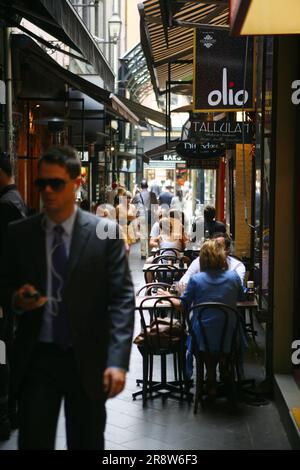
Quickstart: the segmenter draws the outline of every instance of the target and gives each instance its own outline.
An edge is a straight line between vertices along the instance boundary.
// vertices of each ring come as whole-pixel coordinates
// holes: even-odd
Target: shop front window
[[[272,122],[272,92],[273,82],[272,78],[273,70],[273,38],[267,38],[265,39],[260,39],[257,46],[257,56],[261,59],[257,61],[257,94],[256,99],[257,103],[256,124],[255,172],[255,189],[253,218],[254,230],[254,275],[255,285],[259,286],[260,300],[262,308],[267,309],[269,304],[270,262],[270,178],[271,156]]]
[[[269,283],[270,245],[270,175],[271,153],[272,129],[272,108],[273,66],[273,39],[267,37],[265,47],[265,79],[264,102],[264,120],[263,124],[264,132],[262,141],[263,145],[262,179],[261,181],[262,187],[262,209],[261,213],[262,217],[261,231],[262,261],[262,295],[264,300],[268,305],[269,301]]]

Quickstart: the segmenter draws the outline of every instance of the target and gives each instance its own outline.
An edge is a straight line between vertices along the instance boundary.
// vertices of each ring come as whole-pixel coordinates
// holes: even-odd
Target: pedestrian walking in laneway
[[[80,163],[75,150],[69,147],[54,147],[46,152],[39,161],[36,187],[40,191],[45,212],[8,227],[6,248],[0,270],[0,300],[3,306],[12,306],[19,318],[12,367],[13,385],[17,395],[19,408],[19,449],[54,449],[57,423],[62,401],[64,398],[67,442],[68,449],[101,449],[105,446],[103,436],[106,420],[105,401],[121,392],[124,386],[131,345],[134,308],[134,293],[123,240],[118,237],[101,239],[97,234],[103,233],[102,226],[108,222],[78,208],[75,204],[75,196],[80,183]],[[109,221],[116,230],[115,222]]]
[[[5,342],[7,354],[7,364],[0,364],[0,440],[5,440],[9,438],[11,429],[16,423],[16,418],[15,399],[10,395],[9,384],[9,364],[12,354],[14,330],[14,317],[9,308],[5,310],[0,306],[0,340]],[[9,156],[4,153],[0,155],[0,248],[1,252],[8,250],[4,243],[5,234],[8,224],[19,219],[27,217],[27,209],[21,196],[17,190],[13,177],[12,167]],[[2,253],[0,256],[0,263],[2,263]]]

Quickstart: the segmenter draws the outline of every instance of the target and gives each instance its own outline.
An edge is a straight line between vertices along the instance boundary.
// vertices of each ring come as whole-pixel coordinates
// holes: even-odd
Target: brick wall
[[[250,242],[251,230],[245,222],[244,217],[244,201],[243,166],[242,145],[236,145],[236,174],[235,197],[235,254],[238,256],[250,256]],[[246,186],[247,196],[248,218],[248,223],[251,223],[251,192],[252,186],[251,182],[252,176],[252,158],[251,153],[252,145],[245,145],[246,169]]]

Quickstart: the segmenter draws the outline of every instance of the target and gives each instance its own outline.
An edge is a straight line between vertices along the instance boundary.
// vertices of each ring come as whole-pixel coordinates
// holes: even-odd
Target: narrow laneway
[[[111,450],[140,449],[149,449],[153,450],[164,449],[178,450],[225,449],[290,449],[286,434],[280,421],[279,414],[273,402],[263,406],[240,405],[240,412],[236,415],[229,414],[223,404],[219,404],[212,410],[208,410],[204,413],[200,411],[195,416],[191,407],[171,399],[167,400],[164,405],[159,398],[148,403],[146,410],[142,408],[141,398],[133,401],[131,395],[136,389],[136,378],[141,377],[142,367],[141,357],[135,345],[133,344],[130,367],[125,391],[117,398],[107,403],[108,416],[106,434],[106,448]],[[130,266],[136,290],[144,284],[142,269],[143,262],[140,258],[139,245],[133,245],[130,257]],[[250,368],[250,373],[260,374],[252,364]],[[135,328],[136,334],[139,330],[139,324],[138,317],[136,317]],[[159,367],[156,363],[156,373]]]
[[[195,417],[191,408],[185,403],[181,404],[171,398],[164,403],[159,398],[150,402],[144,410],[140,399],[132,401],[132,392],[136,390],[136,378],[141,377],[142,371],[141,357],[135,345],[133,345],[129,372],[125,390],[117,398],[107,401],[106,450],[126,450],[131,449],[162,450],[166,449],[173,450],[236,449],[290,449],[287,437],[280,420],[277,410],[273,402],[263,406],[240,405],[239,414],[229,414],[226,408],[226,404],[218,404],[212,409],[205,412],[199,411]],[[142,269],[143,262],[140,258],[139,245],[133,245],[130,257],[130,266],[136,290],[144,284]],[[56,449],[66,449],[66,444],[64,426],[64,417],[62,413],[60,418],[56,445]],[[8,441],[0,444],[0,449],[17,449],[17,430]],[[136,316],[135,332],[139,332],[139,322]],[[159,367],[155,364],[157,372]]]

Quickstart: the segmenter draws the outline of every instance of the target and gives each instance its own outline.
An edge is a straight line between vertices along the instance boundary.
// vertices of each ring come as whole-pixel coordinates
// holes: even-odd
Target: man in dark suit
[[[3,239],[9,223],[27,216],[27,209],[21,196],[14,182],[11,162],[9,156],[4,153],[0,153],[0,252],[7,249],[3,244]],[[5,342],[7,354],[7,364],[0,365],[0,440],[5,440],[10,438],[11,425],[15,426],[15,403],[9,395],[9,363],[11,356],[13,341],[13,337],[14,319],[12,313],[4,315],[2,307],[0,307],[0,339]],[[0,265],[2,261],[0,253]],[[14,423],[10,423],[13,419]]]
[[[122,391],[128,366],[132,339],[134,312],[134,293],[123,241],[118,236],[117,225],[113,222],[100,219],[75,207],[75,196],[80,184],[80,163],[74,150],[69,147],[53,147],[39,160],[37,187],[41,193],[45,212],[9,226],[7,241],[7,256],[0,270],[0,298],[2,303],[12,306],[19,315],[12,370],[14,387],[17,393],[19,409],[19,449],[54,449],[56,429],[62,398],[65,408],[67,443],[69,449],[100,449],[104,447],[103,435],[105,424],[105,398],[113,397]],[[103,237],[103,224],[109,224],[110,239]]]

